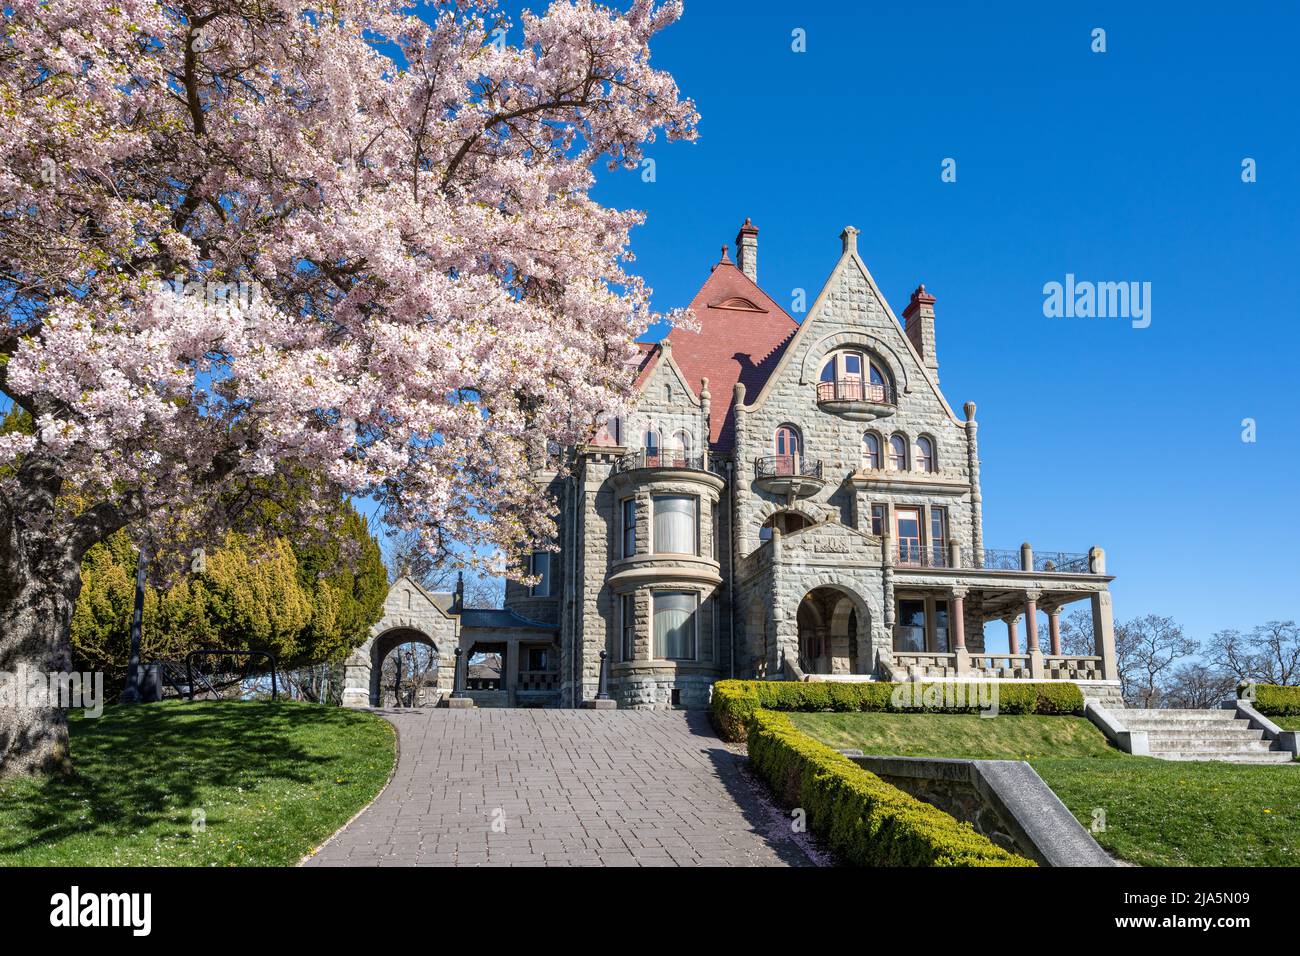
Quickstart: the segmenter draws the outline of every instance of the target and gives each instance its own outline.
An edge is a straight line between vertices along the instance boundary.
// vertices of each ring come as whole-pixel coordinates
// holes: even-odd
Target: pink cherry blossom
[[[304,466],[350,494],[378,499],[392,528],[419,530],[431,551],[462,541],[512,560],[547,541],[555,529],[532,472],[546,448],[579,446],[630,395],[635,338],[654,320],[644,282],[627,271],[629,232],[642,214],[605,208],[589,197],[595,163],[633,169],[654,138],[693,139],[697,113],[669,75],[650,64],[650,40],[680,16],[681,4],[636,0],[625,14],[588,2],[555,2],[544,15],[526,14],[499,39],[503,17],[490,0],[428,5],[415,15],[405,0],[161,2],[137,0],[8,0],[0,43],[0,389],[33,416],[37,434],[0,440],[0,670],[26,662],[53,669],[67,656],[67,625],[84,550],[121,526],[159,542],[214,535],[231,517],[215,504],[258,476]],[[0,769],[48,769],[59,761],[58,717],[32,747],[16,745],[43,716],[0,717]]]

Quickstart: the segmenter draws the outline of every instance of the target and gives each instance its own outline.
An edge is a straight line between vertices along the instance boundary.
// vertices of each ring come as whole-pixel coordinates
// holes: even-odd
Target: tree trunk
[[[50,675],[70,672],[70,615],[80,589],[80,575],[57,574],[53,580],[43,580],[40,568],[7,562],[6,579],[0,586],[0,672],[5,683],[0,701],[0,777],[71,772],[66,716],[56,696],[49,698]],[[43,692],[32,691],[33,686],[44,688]]]
[[[56,692],[51,698],[51,676],[71,672],[70,624],[73,610],[81,589],[80,562],[87,549],[124,525],[122,509],[108,504],[95,506],[64,522],[57,521],[57,500],[62,485],[54,469],[30,455],[0,499],[0,777],[71,772],[67,723]],[[44,693],[32,693],[32,685],[44,686]]]

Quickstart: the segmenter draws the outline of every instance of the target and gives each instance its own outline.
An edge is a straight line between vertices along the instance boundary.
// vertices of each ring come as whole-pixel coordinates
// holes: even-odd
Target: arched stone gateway
[[[795,618],[798,631],[799,666],[806,674],[870,674],[876,669],[875,655],[872,651],[872,614],[867,604],[857,593],[839,584],[823,584],[809,590],[800,601]]]
[[[350,655],[345,665],[344,705],[356,707],[380,706],[379,682],[383,659],[395,648],[406,643],[421,643],[434,648],[438,658],[438,689],[445,695],[451,692],[454,679],[453,671],[458,635],[458,620],[452,612],[452,594],[432,594],[404,575],[391,586],[385,602],[383,617],[371,628],[369,638]]]

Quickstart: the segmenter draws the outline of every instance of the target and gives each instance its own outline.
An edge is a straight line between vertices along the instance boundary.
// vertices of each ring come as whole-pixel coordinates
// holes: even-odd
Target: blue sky
[[[837,259],[841,227],[858,226],[860,252],[897,313],[919,281],[935,294],[941,383],[952,405],[979,403],[987,546],[1082,551],[1095,542],[1107,548],[1118,617],[1168,613],[1201,639],[1218,629],[1300,616],[1300,531],[1297,505],[1300,435],[1293,418],[1300,317],[1293,286],[1300,250],[1300,136],[1296,122],[1298,6],[1287,1],[1235,5],[1227,15],[1167,4],[985,4],[733,3],[688,0],[685,18],[657,39],[654,62],[673,72],[702,112],[699,143],[652,145],[657,181],[600,171],[599,200],[648,212],[632,243],[660,310],[686,305],[746,215],[760,227],[760,283],[780,302],[802,287],[811,301]],[[1126,319],[1045,319],[1042,286],[1069,273],[1086,280],[1151,282],[1151,326],[1135,330]],[[1106,53],[1091,52],[1093,28],[1106,29]],[[1254,158],[1259,181],[1242,183],[1241,163]],[[945,158],[956,159],[957,182],[940,181]],[[1257,442],[1241,441],[1244,418],[1257,422]],[[795,29],[806,31],[806,53],[790,49]]]
[[[632,243],[659,310],[685,305],[746,215],[760,227],[760,283],[781,302],[803,287],[812,299],[837,259],[842,226],[860,228],[859,251],[897,313],[919,281],[935,294],[941,385],[952,405],[979,404],[987,546],[1082,551],[1095,542],[1107,548],[1117,615],[1171,614],[1194,636],[1300,614],[1300,540],[1297,504],[1300,441],[1294,419],[1298,306],[1293,287],[1300,256],[1297,13],[1296,3],[1237,4],[1228,15],[1158,4],[997,4],[899,4],[751,2],[742,6],[687,0],[685,17],[658,40],[653,59],[674,74],[703,114],[698,144],[654,144],[655,183],[633,173],[601,174],[598,199],[648,212]],[[1126,319],[1044,318],[1042,286],[1069,273],[1081,280],[1151,282],[1151,325],[1137,330]],[[957,182],[940,182],[943,159],[956,159]],[[1256,159],[1258,182],[1241,182],[1245,157]],[[1242,419],[1257,421],[1257,442],[1242,442]],[[1095,27],[1106,29],[1106,53],[1090,51]],[[806,30],[807,52],[790,49],[794,29]]]

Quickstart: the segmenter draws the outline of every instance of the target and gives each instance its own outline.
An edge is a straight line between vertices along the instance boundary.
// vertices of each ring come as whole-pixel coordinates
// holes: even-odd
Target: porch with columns
[[[1087,571],[1037,570],[1032,550],[1025,544],[1020,568],[962,567],[955,553],[943,568],[894,568],[895,595],[894,642],[889,666],[894,679],[925,679],[970,677],[990,679],[1118,681],[1112,606],[1101,548],[1089,551]],[[1071,604],[1084,601],[1090,602],[1092,633],[1091,653],[1067,654],[1062,646],[1061,615]],[[898,621],[905,600],[924,601],[925,648],[900,646],[900,633],[917,629]],[[985,626],[998,620],[1006,627],[1007,651],[989,652],[984,641]],[[1039,631],[1039,611],[1047,616],[1047,648],[1042,648]],[[940,627],[938,608],[946,603],[945,629]],[[914,632],[909,643],[917,644]]]

